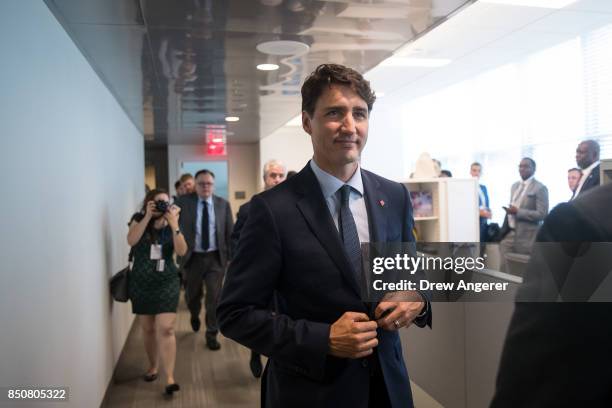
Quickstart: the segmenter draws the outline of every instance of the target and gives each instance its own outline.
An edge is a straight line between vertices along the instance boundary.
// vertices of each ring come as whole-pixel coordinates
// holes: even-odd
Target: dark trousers
[[[188,263],[184,266],[185,276],[185,300],[193,318],[200,315],[203,292],[203,283],[206,287],[205,302],[206,316],[205,314],[206,334],[207,337],[214,337],[218,333],[218,329],[216,313],[217,302],[220,295],[224,274],[224,269],[221,264],[218,251],[203,253],[193,253]]]
[[[367,357],[366,358],[369,365],[370,378],[369,385],[369,395],[368,408],[391,408],[391,404],[388,393],[379,359],[378,350],[374,348],[374,353]]]
[[[384,379],[382,372],[379,372],[370,376],[369,391],[369,395],[368,408],[392,408],[388,393],[387,388],[385,384]]]

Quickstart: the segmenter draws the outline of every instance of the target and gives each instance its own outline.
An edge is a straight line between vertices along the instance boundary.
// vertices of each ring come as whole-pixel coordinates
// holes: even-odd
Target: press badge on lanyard
[[[162,245],[158,244],[152,244],[151,247],[150,254],[150,258],[151,260],[155,260],[157,261],[156,266],[156,271],[161,272],[165,271],[164,270],[165,265],[165,261],[166,260],[162,259]]]

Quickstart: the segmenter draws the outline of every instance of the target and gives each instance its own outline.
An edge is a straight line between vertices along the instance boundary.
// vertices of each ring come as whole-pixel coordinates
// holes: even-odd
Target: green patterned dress
[[[161,313],[176,313],[179,300],[180,280],[173,258],[174,251],[171,228],[167,227],[161,230],[156,230],[152,232],[147,229],[138,243],[133,247],[134,253],[134,260],[133,267],[128,276],[128,287],[133,313],[143,315],[153,315]],[[160,272],[156,271],[157,261],[150,259],[150,246],[155,241],[162,245],[162,256],[165,262],[164,270]],[[139,223],[142,219],[144,214],[138,213],[131,218]]]

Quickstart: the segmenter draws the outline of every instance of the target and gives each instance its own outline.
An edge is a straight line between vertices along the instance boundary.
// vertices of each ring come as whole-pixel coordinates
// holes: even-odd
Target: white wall
[[[259,174],[263,173],[263,165],[268,161],[272,159],[280,160],[286,165],[288,170],[300,171],[312,157],[313,153],[312,145],[310,136],[300,127],[296,126],[285,126],[280,128],[260,141],[260,169]],[[263,188],[263,181],[259,181],[260,188]]]
[[[370,116],[370,123],[368,141],[362,153],[362,167],[391,180],[403,181],[408,179],[411,171],[404,155],[404,150],[402,130],[403,118],[397,108],[399,102],[383,97],[376,101]]]
[[[0,47],[3,53],[0,75],[0,176],[4,193],[0,214],[0,256],[2,260],[0,292],[0,386],[54,385],[70,387],[70,401],[62,407],[99,407],[133,319],[129,305],[112,303],[108,291],[108,280],[111,274],[125,265],[128,251],[126,241],[127,221],[144,194],[144,162],[143,139],[42,1],[24,0],[0,3]]]
[[[227,145],[227,156],[210,156],[206,154],[206,145],[168,145],[168,163],[169,185],[173,187],[175,182],[180,176],[180,171],[182,162],[196,161],[206,161],[208,160],[217,161],[228,160],[229,186],[229,200],[234,216],[234,220],[239,207],[246,202],[250,200],[251,196],[259,192],[258,188],[260,177],[258,170],[259,163],[258,144],[236,144],[234,145]],[[246,191],[246,199],[235,200],[234,195],[235,191]]]

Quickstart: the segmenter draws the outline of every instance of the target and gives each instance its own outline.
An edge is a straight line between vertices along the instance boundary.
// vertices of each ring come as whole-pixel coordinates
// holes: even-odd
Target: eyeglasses
[[[199,185],[197,186],[203,187],[212,186],[215,184],[212,182],[199,182],[195,184]]]

